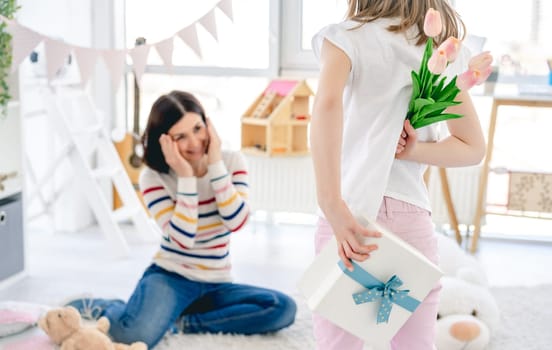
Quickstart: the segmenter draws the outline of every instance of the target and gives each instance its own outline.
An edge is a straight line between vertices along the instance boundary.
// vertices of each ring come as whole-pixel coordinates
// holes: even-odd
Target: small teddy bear
[[[131,345],[127,345],[118,343],[113,343],[107,335],[110,325],[109,320],[103,316],[97,321],[95,326],[83,326],[81,317],[78,311],[71,306],[49,310],[39,321],[39,326],[49,337],[53,343],[60,346],[60,350],[147,350],[147,345],[141,342],[136,342]]]

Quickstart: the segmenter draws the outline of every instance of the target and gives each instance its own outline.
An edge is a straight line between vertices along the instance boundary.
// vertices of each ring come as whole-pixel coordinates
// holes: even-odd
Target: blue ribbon
[[[419,306],[420,301],[408,295],[409,290],[400,290],[398,289],[403,283],[399,276],[393,275],[385,284],[368,272],[363,269],[353,261],[351,261],[354,269],[350,271],[346,268],[343,262],[339,260],[338,265],[345,274],[367,289],[367,290],[353,294],[353,299],[357,305],[368,302],[373,302],[381,300],[377,316],[377,324],[385,322],[386,324],[389,318],[393,303],[398,305],[411,312],[412,312]]]

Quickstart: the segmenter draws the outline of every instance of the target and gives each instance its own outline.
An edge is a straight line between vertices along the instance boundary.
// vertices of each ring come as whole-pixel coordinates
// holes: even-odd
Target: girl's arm
[[[416,133],[407,120],[403,130],[407,133],[406,144],[401,148],[400,143],[404,143],[404,139],[400,140],[396,158],[400,159],[413,161],[441,167],[456,167],[474,165],[478,164],[484,157],[486,147],[485,141],[479,120],[471,99],[468,93],[461,91],[456,100],[462,102],[461,104],[448,108],[445,113],[463,114],[463,118],[451,119],[446,122],[451,136],[437,142],[417,142]]]
[[[362,246],[355,236],[357,234],[368,236],[379,236],[378,233],[367,230],[356,221],[341,196],[341,179],[340,175],[341,161],[341,151],[343,124],[343,107],[342,103],[343,93],[351,68],[351,62],[348,56],[340,49],[325,39],[322,45],[320,56],[320,70],[319,83],[313,106],[313,117],[311,122],[310,135],[311,150],[314,167],[318,203],[335,234],[338,246],[338,254],[348,268],[353,269],[349,259],[364,261],[369,257],[369,253],[378,247],[374,245]]]

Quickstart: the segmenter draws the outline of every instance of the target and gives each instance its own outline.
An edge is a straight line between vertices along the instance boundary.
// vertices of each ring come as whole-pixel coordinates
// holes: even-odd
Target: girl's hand
[[[209,134],[209,142],[207,150],[208,159],[208,163],[211,164],[215,163],[222,159],[221,154],[221,143],[220,138],[213,125],[209,117],[206,118],[208,136]]]
[[[165,160],[171,169],[173,169],[179,177],[188,177],[193,176],[193,170],[191,166],[187,160],[180,154],[177,143],[167,134],[163,134],[159,139],[159,141]]]
[[[408,159],[409,155],[411,154],[417,143],[417,136],[416,131],[411,125],[409,120],[405,120],[403,129],[396,148],[395,158],[400,159]]]
[[[345,203],[342,201],[337,206],[328,211],[327,218],[334,232],[336,238],[338,249],[338,254],[348,269],[352,271],[353,267],[350,260],[363,261],[370,257],[370,253],[379,247],[375,244],[364,245],[360,240],[364,237],[381,237],[381,233],[370,230],[359,224],[353,216]]]

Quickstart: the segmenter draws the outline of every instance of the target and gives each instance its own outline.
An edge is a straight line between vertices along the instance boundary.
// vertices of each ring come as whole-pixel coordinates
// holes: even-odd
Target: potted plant
[[[4,22],[0,22],[0,116],[6,116],[8,102],[11,98],[8,81],[12,62],[12,56],[11,43],[12,37],[6,30],[7,24]],[[17,11],[18,7],[15,0],[0,0],[0,15],[9,19],[13,19],[13,15]]]

